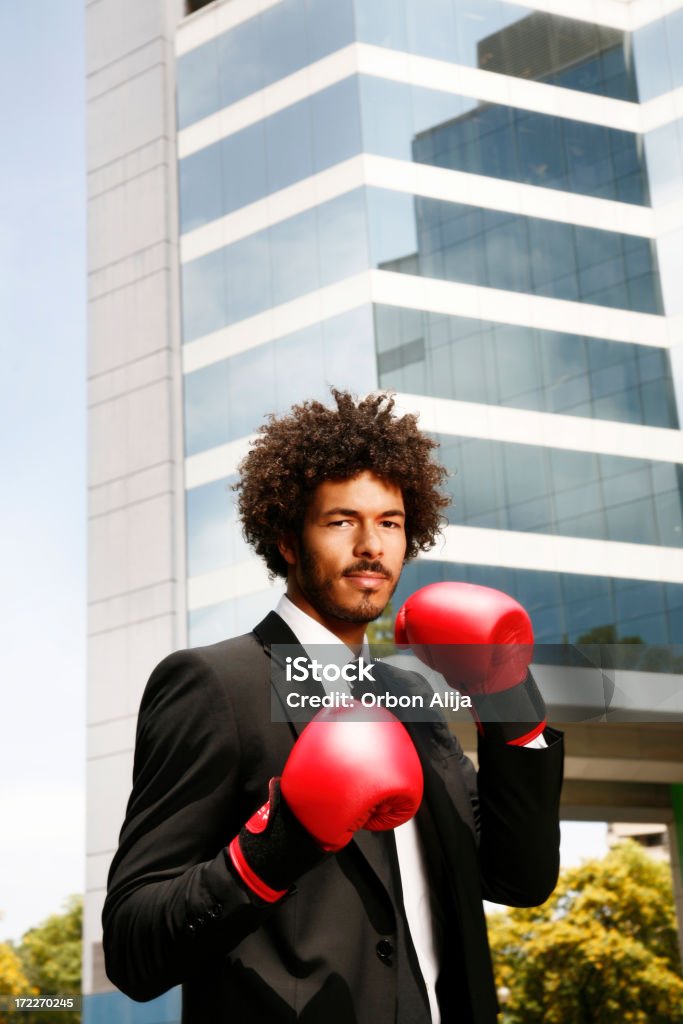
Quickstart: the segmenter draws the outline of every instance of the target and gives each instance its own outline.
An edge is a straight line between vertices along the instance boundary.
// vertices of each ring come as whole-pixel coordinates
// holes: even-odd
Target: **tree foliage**
[[[396,653],[396,649],[394,641],[394,613],[391,601],[378,618],[367,625],[366,632],[370,646],[381,646],[381,650],[375,652],[383,658]]]
[[[43,993],[79,994],[81,987],[81,960],[83,901],[82,896],[71,896],[65,902],[63,913],[50,915],[44,922],[25,933],[19,947],[19,952],[30,980]]]
[[[5,995],[17,996],[32,995],[81,995],[81,961],[83,900],[81,896],[71,896],[65,902],[64,911],[50,916],[40,924],[26,932],[18,946],[11,943],[0,944],[0,992]],[[21,1012],[21,1024],[78,1024],[80,1012],[42,1010],[38,1012]],[[0,1024],[17,1019],[17,1014],[4,1015],[0,1010]]]
[[[554,894],[539,908],[512,909],[489,917],[489,931],[498,987],[510,992],[504,1006],[506,1024],[683,1024],[683,987],[669,865],[653,861],[635,842],[626,841],[613,848],[603,860],[588,860],[579,867],[563,872]]]
[[[21,960],[11,943],[0,943],[0,992],[4,995],[27,995],[36,994],[37,989],[31,985],[24,971],[23,965]]]

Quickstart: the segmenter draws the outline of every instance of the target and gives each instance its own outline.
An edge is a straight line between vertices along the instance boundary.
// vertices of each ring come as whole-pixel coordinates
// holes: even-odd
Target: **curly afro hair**
[[[278,418],[271,413],[240,467],[240,481],[233,486],[239,492],[238,505],[245,539],[264,560],[271,576],[287,577],[287,564],[277,548],[277,540],[287,534],[300,535],[305,511],[316,487],[323,481],[349,479],[367,470],[401,488],[406,511],[407,560],[432,547],[445,519],[442,513],[450,499],[439,490],[447,475],[446,469],[432,459],[432,450],[439,446],[418,428],[416,415],[407,414],[399,418],[393,414],[395,398],[384,392],[357,401],[350,393],[331,388],[337,406],[336,410],[312,400],[293,407],[290,414]]]

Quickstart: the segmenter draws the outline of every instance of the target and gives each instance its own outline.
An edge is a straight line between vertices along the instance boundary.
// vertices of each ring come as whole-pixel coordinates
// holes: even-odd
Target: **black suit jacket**
[[[272,613],[249,634],[207,647],[175,652],[154,669],[143,696],[138,722],[131,797],[110,872],[103,916],[105,963],[110,980],[133,999],[146,1001],[182,982],[184,1024],[303,1021],[309,1024],[393,1024],[411,1014],[410,1024],[429,1019],[413,951],[405,926],[391,834],[359,832],[349,846],[299,878],[293,891],[274,906],[254,899],[232,872],[225,847],[252,813],[266,801],[269,778],[279,776],[302,724],[272,722],[272,693],[285,700],[287,686],[280,672],[271,684],[271,645],[298,642],[281,618]],[[426,856],[434,913],[441,925],[441,971],[437,987],[443,1024],[493,1024],[498,1013],[481,897],[511,905],[535,905],[547,899],[556,882],[559,860],[558,808],[562,774],[561,734],[547,729],[548,750],[532,750],[479,740],[479,776],[444,722],[406,723],[422,761],[426,792],[417,820]],[[395,692],[432,694],[422,676],[386,668],[379,675]]]

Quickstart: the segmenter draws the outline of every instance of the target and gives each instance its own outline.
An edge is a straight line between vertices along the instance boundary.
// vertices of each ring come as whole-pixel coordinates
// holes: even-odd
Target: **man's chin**
[[[337,617],[343,621],[355,623],[359,624],[372,622],[381,616],[386,606],[386,603],[378,602],[370,602],[365,598],[361,603],[352,608],[342,608],[340,605],[337,610]]]

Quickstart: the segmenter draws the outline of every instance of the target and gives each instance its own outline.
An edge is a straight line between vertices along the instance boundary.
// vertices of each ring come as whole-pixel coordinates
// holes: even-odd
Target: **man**
[[[276,662],[277,645],[345,644],[351,661],[363,648],[365,627],[386,608],[405,561],[434,544],[447,500],[440,490],[446,472],[431,457],[436,444],[419,430],[414,416],[396,417],[392,400],[381,394],[358,402],[335,390],[336,409],[308,402],[264,426],[242,465],[239,502],[245,536],[273,574],[287,580],[287,592],[274,611],[247,636],[170,656],[154,670],[143,697],[137,731],[133,788],[110,876],[103,916],[105,957],[109,976],[128,995],[145,1001],[182,982],[184,1023],[209,1024],[221,1021],[300,1021],[316,1024],[426,1024],[495,1021],[497,1009],[481,898],[530,905],[548,898],[558,871],[558,808],[562,758],[560,735],[546,728],[533,749],[518,745],[543,728],[522,726],[515,737],[481,722],[479,778],[443,722],[354,721],[274,722],[270,714],[273,690],[286,705],[287,685]],[[418,675],[379,666],[380,685],[406,696],[432,692]],[[425,616],[418,604],[401,612],[401,629],[429,655],[431,612]],[[531,678],[512,677],[505,661],[492,672],[508,695],[534,693]],[[489,590],[470,628],[503,620],[496,604],[505,596]],[[456,592],[453,606],[440,609],[456,644],[467,611]]]

